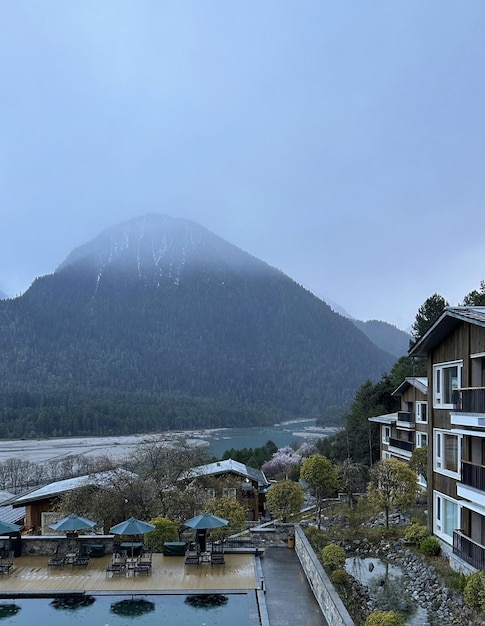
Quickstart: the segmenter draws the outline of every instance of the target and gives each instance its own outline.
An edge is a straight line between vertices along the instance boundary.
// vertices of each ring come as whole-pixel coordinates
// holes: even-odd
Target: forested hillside
[[[332,312],[331,308],[286,276],[193,223],[159,216],[149,216],[108,230],[94,241],[74,251],[54,274],[39,278],[22,297],[0,302],[0,437],[94,434],[122,434],[142,431],[271,423],[289,416],[319,416],[330,407],[348,405],[355,391],[367,379],[377,380],[395,361],[390,355],[376,348],[351,322]]]
[[[353,322],[376,346],[398,358],[407,354],[410,345],[411,335],[386,322],[375,320],[369,320],[365,322],[360,320],[352,319]]]

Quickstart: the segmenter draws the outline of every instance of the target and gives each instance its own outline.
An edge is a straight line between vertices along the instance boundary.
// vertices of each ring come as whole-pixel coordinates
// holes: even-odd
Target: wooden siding
[[[427,399],[427,395],[418,390],[417,388],[411,385],[403,394],[401,397],[401,411],[407,411],[407,403],[410,402],[416,403],[417,402],[426,402],[428,398]]]
[[[456,490],[456,479],[433,472],[433,460],[435,455],[433,434],[435,429],[451,430],[450,410],[433,408],[434,387],[435,383],[433,365],[461,360],[463,362],[462,379],[462,387],[472,387],[472,377],[470,355],[485,352],[485,329],[475,325],[463,322],[454,330],[433,350],[428,354],[428,419],[429,427],[428,444],[430,453],[428,457],[428,476],[432,476],[432,480],[428,482],[428,508],[430,513],[429,517],[430,523],[434,518],[434,503],[433,492],[438,491],[458,501]]]

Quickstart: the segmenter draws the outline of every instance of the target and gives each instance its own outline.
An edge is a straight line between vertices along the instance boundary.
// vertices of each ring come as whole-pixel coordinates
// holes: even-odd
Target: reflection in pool
[[[42,623],[51,626],[66,626],[82,624],[89,626],[121,626],[129,623],[135,626],[153,626],[162,624],[181,626],[199,626],[206,624],[212,626],[249,626],[249,602],[247,593],[233,593],[222,596],[212,593],[213,601],[202,602],[202,594],[197,594],[198,601],[190,601],[191,595],[184,594],[176,595],[112,596],[102,595],[84,596],[80,594],[63,596],[62,598],[28,598],[0,599],[0,616],[7,618],[1,622],[7,626],[31,626],[39,621],[39,616],[42,616]]]

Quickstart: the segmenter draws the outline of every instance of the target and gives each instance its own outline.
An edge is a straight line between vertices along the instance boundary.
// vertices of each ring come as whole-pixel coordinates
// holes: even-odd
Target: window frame
[[[428,445],[428,433],[419,431],[416,431],[416,448],[420,448]],[[423,437],[426,440],[424,444],[422,441]]]
[[[389,442],[391,434],[391,427],[388,425],[384,425],[382,429],[382,443],[385,444],[389,444]]]
[[[463,360],[457,360],[448,362],[433,364],[433,408],[442,409],[453,409],[455,405],[451,402],[446,402],[442,401],[446,398],[447,391],[452,393],[453,390],[461,388],[462,383],[463,365]],[[456,367],[457,369],[456,383],[451,382],[451,391],[446,383],[447,371]]]
[[[461,506],[459,502],[448,496],[438,491],[434,491],[434,497],[433,530],[434,534],[453,546],[453,534],[449,535],[446,531],[446,522],[445,515],[446,503],[449,503],[455,507],[455,526],[452,530],[452,532],[460,528],[461,510]]]
[[[416,404],[416,421],[417,423],[426,424],[428,421],[428,412],[427,408],[428,404],[426,401],[417,401]],[[424,419],[422,418],[423,410],[423,406],[424,408]]]
[[[446,430],[435,429],[433,435],[434,443],[433,466],[434,471],[440,474],[459,479],[461,476],[461,448],[462,436]],[[445,443],[445,437],[456,439],[456,471],[452,469],[447,468],[446,465],[449,461],[446,457],[446,453],[447,447]]]

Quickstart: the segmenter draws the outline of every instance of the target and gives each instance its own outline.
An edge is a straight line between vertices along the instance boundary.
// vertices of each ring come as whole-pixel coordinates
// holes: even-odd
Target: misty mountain
[[[375,346],[360,330],[286,275],[190,221],[158,215],[148,215],[107,229],[93,240],[75,249],[52,275],[39,277],[21,297],[0,302],[0,437],[94,434],[118,434],[174,429],[273,423],[287,417],[320,417],[329,408],[349,405],[357,388],[367,379],[376,380],[393,365],[394,357]]]
[[[5,292],[0,289],[0,300],[3,299],[7,299],[8,297],[8,296]]]
[[[407,354],[409,347],[411,336],[408,332],[403,331],[395,326],[383,321],[375,320],[362,321],[357,319],[352,316],[338,304],[324,297],[325,302],[336,312],[352,321],[376,346],[398,358]]]
[[[401,330],[395,326],[383,321],[371,320],[364,322],[360,320],[352,319],[351,321],[377,346],[383,350],[391,354],[397,358],[407,355],[411,339],[411,335],[406,332]]]

